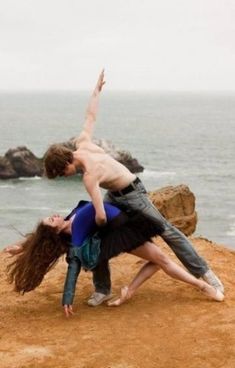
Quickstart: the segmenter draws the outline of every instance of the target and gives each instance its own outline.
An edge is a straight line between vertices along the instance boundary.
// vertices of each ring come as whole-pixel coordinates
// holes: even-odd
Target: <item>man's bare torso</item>
[[[100,187],[113,191],[120,190],[127,186],[134,180],[135,180],[136,176],[129,171],[126,167],[114,159],[109,155],[101,148],[95,144],[87,140],[80,143],[78,149],[74,153],[74,158],[78,160],[81,165],[78,165],[83,169],[84,177],[88,175],[98,182]]]

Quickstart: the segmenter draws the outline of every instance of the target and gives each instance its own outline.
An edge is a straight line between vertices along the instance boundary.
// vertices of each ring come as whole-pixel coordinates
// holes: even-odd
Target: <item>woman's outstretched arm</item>
[[[25,241],[25,239],[24,239],[8,245],[5,247],[4,247],[3,251],[13,256],[18,254],[21,253],[22,249],[22,246]]]
[[[81,264],[80,260],[76,257],[72,255],[68,255],[67,257],[68,267],[66,278],[64,286],[64,290],[63,294],[62,303],[66,317],[68,317],[73,314],[73,311],[72,306],[75,293],[75,290],[78,276],[81,270]]]

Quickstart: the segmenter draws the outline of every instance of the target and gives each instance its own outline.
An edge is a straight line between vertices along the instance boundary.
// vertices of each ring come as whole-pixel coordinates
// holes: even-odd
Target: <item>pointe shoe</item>
[[[221,302],[224,300],[224,295],[220,290],[216,289],[215,288],[211,286],[206,284],[207,285],[204,285],[200,288],[201,292],[212,299],[216,301]]]
[[[131,296],[129,292],[129,288],[126,286],[122,288],[121,289],[121,296],[117,299],[113,301],[109,301],[107,304],[107,305],[112,307],[115,306],[119,306],[129,299],[131,298]]]

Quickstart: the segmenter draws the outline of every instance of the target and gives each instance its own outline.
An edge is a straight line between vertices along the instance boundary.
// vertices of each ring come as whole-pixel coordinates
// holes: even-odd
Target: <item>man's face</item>
[[[64,171],[64,176],[71,176],[76,174],[77,172],[75,165],[72,163],[68,163],[66,166],[65,170]]]

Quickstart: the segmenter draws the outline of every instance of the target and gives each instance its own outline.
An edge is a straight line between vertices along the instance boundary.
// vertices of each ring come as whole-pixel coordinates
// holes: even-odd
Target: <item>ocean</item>
[[[234,204],[235,190],[235,93],[196,93],[176,92],[172,93],[148,92],[113,92],[105,91],[101,97],[99,114],[96,124],[95,137],[111,140],[117,147],[131,152],[146,169],[139,175],[149,191],[166,186],[184,184],[188,185],[196,197],[196,209],[198,213],[198,223],[195,235],[202,236],[235,250],[235,208]],[[51,143],[64,141],[80,133],[83,123],[89,92],[23,92],[7,93],[1,92],[0,97],[0,157],[10,148],[25,145],[40,158]],[[0,225],[1,237],[0,248],[19,239],[20,235],[31,231],[40,218],[56,213],[66,214],[82,198],[88,199],[79,176],[64,179],[50,180],[43,178],[23,178],[11,180],[0,180]]]

